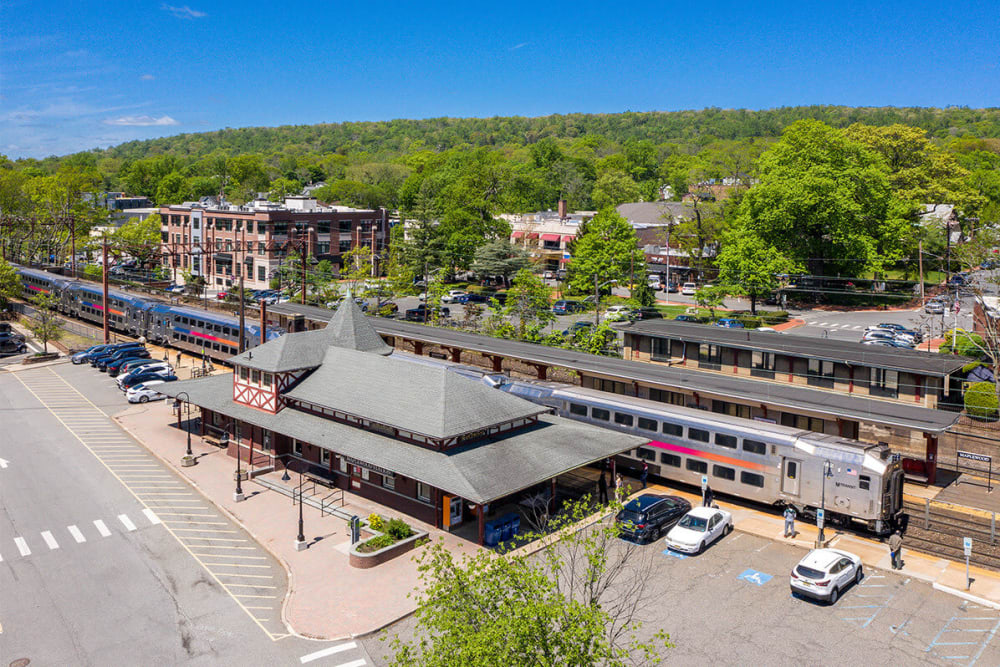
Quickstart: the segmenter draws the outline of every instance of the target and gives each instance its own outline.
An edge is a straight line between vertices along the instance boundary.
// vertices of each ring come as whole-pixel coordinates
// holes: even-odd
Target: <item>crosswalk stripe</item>
[[[346,643],[337,645],[308,654],[300,657],[301,664],[306,664],[315,660],[345,651],[351,650],[357,647],[357,642],[348,642]]]
[[[30,555],[31,551],[26,542],[22,537],[15,537],[14,541],[22,557]]]
[[[143,509],[143,513],[147,518],[151,524],[155,525],[161,523],[161,521],[157,515],[150,509]]]
[[[57,542],[53,536],[50,531],[42,531],[41,535],[43,539],[46,543],[50,550],[54,550],[60,548]]]
[[[111,531],[107,527],[105,523],[101,520],[96,520],[93,522],[102,537],[107,537],[111,535]]]
[[[126,514],[119,514],[118,518],[128,531],[136,531],[136,526]]]
[[[68,530],[72,536],[73,536],[77,543],[81,543],[86,542],[86,538],[78,528],[75,524],[68,526]]]

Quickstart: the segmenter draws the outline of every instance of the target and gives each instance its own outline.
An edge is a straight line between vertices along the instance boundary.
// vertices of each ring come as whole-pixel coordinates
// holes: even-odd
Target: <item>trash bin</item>
[[[496,546],[500,541],[502,532],[497,520],[486,521],[484,525],[484,545],[491,547]]]
[[[517,515],[508,514],[502,517],[502,534],[501,541],[508,541],[514,535],[513,526],[514,519]]]
[[[513,514],[510,524],[511,526],[511,538],[516,537],[519,531],[521,518],[519,514]]]

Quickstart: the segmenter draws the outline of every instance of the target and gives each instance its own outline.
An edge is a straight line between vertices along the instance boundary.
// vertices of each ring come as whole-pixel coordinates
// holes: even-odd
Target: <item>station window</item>
[[[683,427],[679,425],[667,422],[663,422],[662,427],[662,431],[664,434],[676,436],[681,437],[683,434]]]
[[[721,363],[721,347],[718,345],[706,343],[699,344],[698,361],[699,368],[704,368],[712,370],[719,370]]]
[[[829,388],[833,387],[835,375],[834,372],[834,362],[826,360],[814,359],[808,359],[808,365],[807,382],[811,385]]]
[[[680,456],[673,454],[661,452],[660,455],[660,462],[661,464],[679,468],[681,465],[681,460]]]
[[[625,426],[633,426],[633,416],[625,413],[616,412],[614,416],[614,420],[617,424]]]
[[[344,473],[348,473],[348,464],[345,458],[340,457],[339,466],[340,472]]]
[[[272,385],[272,374],[264,372],[262,377],[262,381],[264,386],[269,387]]]
[[[656,420],[650,419],[643,417],[637,417],[637,424],[639,429],[655,432],[658,430],[658,423]]]
[[[421,482],[417,482],[417,497],[422,500],[426,501],[430,501],[431,497],[430,486]]]
[[[330,460],[331,452],[328,450],[323,449],[321,452],[321,464],[329,464]]]
[[[735,480],[735,469],[718,465],[714,465],[712,472],[713,476],[727,480]]]
[[[710,439],[710,432],[700,429],[690,428],[688,430],[688,438],[692,440],[708,443]]]
[[[382,473],[382,487],[389,489],[395,489],[395,475],[392,473]]]
[[[573,403],[569,403],[569,412],[574,415],[583,416],[587,416],[588,412],[587,406]]]
[[[716,433],[715,436],[715,444],[726,447],[735,449],[737,446],[737,438],[731,435]]]
[[[638,458],[650,461],[655,461],[656,455],[654,451],[647,448],[641,447],[636,450],[636,455]]]
[[[686,460],[686,466],[687,470],[703,474],[707,472],[707,462],[695,459],[690,458]]]
[[[763,488],[764,484],[764,477],[758,474],[745,471],[741,471],[740,476],[740,480],[743,484],[760,488]]]
[[[240,379],[244,381],[247,381],[249,376],[249,371],[247,367],[240,367]]]
[[[743,442],[743,450],[749,453],[764,455],[766,454],[766,444],[759,441],[744,439]]]
[[[260,380],[260,371],[256,370],[251,371],[251,382],[255,384],[259,384]]]
[[[303,452],[302,443],[296,439],[293,439],[293,451],[295,454],[302,455]]]
[[[864,490],[870,490],[870,477],[865,475],[859,476],[859,489]]]
[[[751,370],[751,375],[757,377],[774,378],[776,366],[774,353],[757,351],[752,351]]]
[[[890,370],[879,368],[870,368],[870,381],[869,390],[871,394],[884,397],[893,398],[898,398],[898,371]]]
[[[610,421],[610,413],[608,410],[597,408],[591,408],[591,417],[598,420],[605,421]]]

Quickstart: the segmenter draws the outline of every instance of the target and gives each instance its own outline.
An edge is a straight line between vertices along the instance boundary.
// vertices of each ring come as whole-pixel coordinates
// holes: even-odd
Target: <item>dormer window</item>
[[[272,383],[272,374],[264,372],[263,375],[263,385],[267,387],[271,387]]]
[[[239,372],[240,379],[243,381],[247,381],[249,376],[249,371],[247,367],[240,367]]]
[[[254,384],[259,384],[260,382],[260,371],[254,369],[251,373],[251,382]]]

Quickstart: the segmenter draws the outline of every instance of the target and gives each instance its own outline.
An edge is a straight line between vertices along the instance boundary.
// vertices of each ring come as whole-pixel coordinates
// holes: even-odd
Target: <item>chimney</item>
[[[567,203],[565,199],[559,199],[558,204],[558,214],[560,219],[565,219],[567,216]]]

